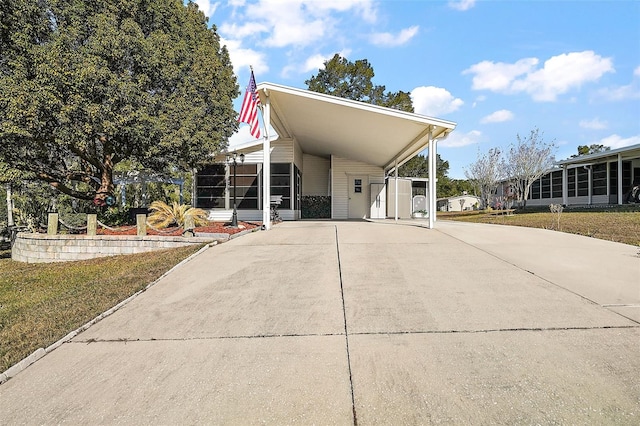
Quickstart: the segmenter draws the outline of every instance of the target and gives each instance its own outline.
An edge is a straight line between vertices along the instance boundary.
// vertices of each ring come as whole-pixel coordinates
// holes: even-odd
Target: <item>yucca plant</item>
[[[148,218],[149,225],[158,228],[165,228],[171,225],[176,225],[184,228],[187,217],[191,217],[195,226],[202,226],[208,224],[208,214],[204,210],[175,202],[171,205],[161,201],[153,201],[149,207],[152,212]]]

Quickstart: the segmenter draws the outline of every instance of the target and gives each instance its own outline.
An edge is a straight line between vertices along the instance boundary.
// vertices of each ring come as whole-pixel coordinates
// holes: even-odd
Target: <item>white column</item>
[[[263,143],[263,165],[262,169],[263,183],[263,225],[267,231],[271,228],[270,197],[270,141],[268,131],[270,123],[270,98],[266,93],[266,101],[264,105],[263,113],[264,129],[265,133]]]
[[[434,228],[435,218],[435,180],[436,172],[435,174],[436,162],[435,141],[432,137],[431,132],[429,134],[428,156],[429,160],[428,169],[428,186],[429,190],[428,199],[428,220],[430,229]]]
[[[566,164],[562,166],[562,193],[563,205],[566,206],[568,205],[568,172]]]
[[[623,204],[622,177],[622,157],[620,153],[618,155],[617,182],[618,204],[621,205]]]
[[[398,193],[398,167],[397,158],[394,165],[395,169],[395,220],[397,223],[398,219],[398,198],[399,200]]]
[[[6,183],[6,192],[7,214],[7,225],[9,226],[14,226],[13,213],[12,190],[10,183]]]

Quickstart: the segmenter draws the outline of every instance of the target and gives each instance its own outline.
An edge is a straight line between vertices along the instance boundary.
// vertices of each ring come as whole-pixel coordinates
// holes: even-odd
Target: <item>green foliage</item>
[[[148,218],[148,223],[152,226],[159,228],[165,228],[171,225],[177,225],[184,228],[188,217],[192,218],[195,226],[202,226],[208,224],[208,214],[204,210],[175,202],[170,205],[160,201],[153,201],[150,206],[151,213]]]
[[[585,155],[593,154],[608,151],[610,150],[610,147],[605,146],[601,144],[592,144],[590,145],[579,145],[577,148],[578,153],[571,156],[573,158]]]
[[[331,218],[331,196],[302,196],[301,201],[301,215],[303,219],[310,218],[318,219],[321,218]]]
[[[472,184],[465,180],[456,180],[448,178],[449,162],[442,159],[437,153],[436,162],[436,192],[438,198],[460,195],[466,191],[471,194],[473,190]],[[399,176],[404,177],[413,177],[428,178],[428,156],[418,155],[399,167]]]
[[[366,59],[357,60],[353,63],[336,53],[332,58],[324,63],[324,68],[319,70],[318,74],[305,81],[309,90],[349,99],[410,112],[414,111],[409,92],[385,92],[386,86],[374,85],[372,81],[375,74],[373,68]]]
[[[90,2],[79,0],[10,0],[2,6],[0,44],[0,160],[19,170],[28,172],[65,193],[77,198],[102,202],[113,190],[113,171],[116,164],[125,159],[133,159],[142,166],[158,172],[192,169],[211,154],[225,148],[225,140],[238,128],[232,101],[239,93],[226,47],[221,46],[216,28],[207,29],[207,20],[194,3],[183,4],[181,0],[105,0]]]

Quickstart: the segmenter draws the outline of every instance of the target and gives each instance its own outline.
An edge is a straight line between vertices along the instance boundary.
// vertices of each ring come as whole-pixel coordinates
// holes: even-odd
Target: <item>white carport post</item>
[[[395,210],[394,208],[395,216],[395,220],[397,223],[398,219],[398,163],[396,158],[394,165],[395,175]]]
[[[264,130],[265,132],[263,146],[263,165],[262,169],[263,187],[263,225],[265,230],[269,230],[271,228],[270,195],[270,141],[269,136],[270,114],[270,99],[267,91],[265,88],[264,92],[266,99],[263,111]]]
[[[428,204],[428,208],[429,228],[432,229],[434,228],[435,218],[435,200],[436,184],[435,186],[436,175],[435,171],[436,167],[436,158],[435,139],[432,138],[432,134],[430,131],[428,137],[429,138],[428,153],[429,162],[428,167],[428,187],[429,191]]]

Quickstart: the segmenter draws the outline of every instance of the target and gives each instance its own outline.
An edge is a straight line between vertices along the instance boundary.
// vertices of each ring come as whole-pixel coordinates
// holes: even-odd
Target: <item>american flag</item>
[[[246,123],[250,125],[250,134],[256,138],[260,139],[261,133],[258,118],[258,108],[260,105],[260,99],[257,91],[257,87],[252,69],[250,80],[247,86],[238,121]]]

